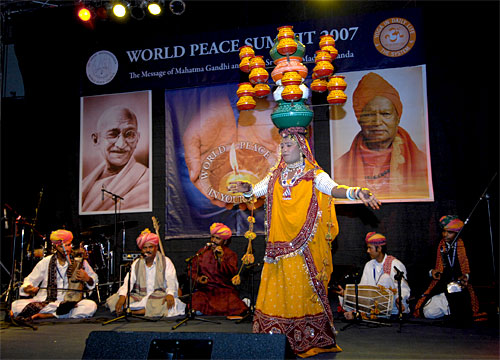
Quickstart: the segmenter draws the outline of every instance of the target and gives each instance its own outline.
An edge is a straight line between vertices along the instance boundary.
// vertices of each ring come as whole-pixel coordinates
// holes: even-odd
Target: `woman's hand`
[[[360,200],[367,206],[371,207],[372,209],[376,210],[380,209],[381,203],[369,189],[364,188],[360,190],[359,195]]]
[[[228,191],[230,191],[232,193],[244,193],[250,191],[252,187],[250,183],[246,181],[236,181],[234,182],[230,182],[228,187]]]

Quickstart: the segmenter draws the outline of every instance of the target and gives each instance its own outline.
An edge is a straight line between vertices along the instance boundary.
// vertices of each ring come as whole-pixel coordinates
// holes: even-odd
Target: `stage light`
[[[100,6],[95,10],[97,18],[102,19],[106,19],[108,16],[108,11],[105,6]]]
[[[170,10],[174,15],[179,15],[183,14],[186,8],[186,6],[183,0],[171,0],[169,4]]]
[[[91,20],[92,16],[91,10],[85,7],[83,7],[78,10],[77,14],[80,20],[84,22]]]
[[[143,2],[136,6],[132,6],[132,4],[129,5],[129,8],[131,17],[137,20],[141,20],[144,19],[145,15],[145,9],[144,11],[145,3]]]
[[[112,11],[115,17],[116,16],[118,18],[122,18],[127,14],[127,10],[126,6],[122,3],[118,2],[119,3],[115,3],[112,7]]]
[[[162,9],[159,3],[154,1],[153,1],[148,4],[147,8],[150,14],[155,16],[159,15],[162,11]]]

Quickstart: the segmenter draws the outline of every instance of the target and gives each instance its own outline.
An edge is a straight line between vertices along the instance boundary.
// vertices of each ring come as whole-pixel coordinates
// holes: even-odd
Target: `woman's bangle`
[[[356,193],[357,189],[361,189],[358,187],[348,187],[346,191],[346,196],[349,200],[354,201],[358,199],[357,197],[356,199]]]

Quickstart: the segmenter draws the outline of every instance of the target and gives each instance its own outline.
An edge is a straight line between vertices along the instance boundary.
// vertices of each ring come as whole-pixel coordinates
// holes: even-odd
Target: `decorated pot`
[[[284,38],[292,38],[292,40],[295,36],[295,35],[293,31],[293,26],[282,26],[277,28],[278,32],[277,38],[280,40]]]
[[[338,51],[334,48],[336,47],[330,46],[323,46],[321,49],[321,50],[329,52],[332,57],[332,62],[334,59],[333,54],[338,54]],[[335,56],[336,58],[336,55]]]
[[[330,47],[332,46],[326,48],[330,49],[329,50],[332,60],[332,61],[335,60],[338,55],[338,50],[334,47]]]
[[[255,56],[250,59],[250,69],[252,70],[255,68],[265,68],[265,61],[263,60],[263,56],[259,55],[257,56]]]
[[[240,63],[239,66],[240,70],[246,73],[249,73],[250,71],[250,63],[251,57],[246,57],[242,58]]]
[[[327,97],[327,99],[328,103],[336,105],[344,104],[346,102],[347,98],[347,97],[343,91],[341,90],[332,90]]]
[[[313,80],[310,86],[311,90],[319,93],[323,92],[327,90],[327,81],[323,79],[316,79],[314,80]]]
[[[321,37],[320,35],[320,40],[319,45],[322,50],[323,46],[335,46],[335,41],[331,35],[322,35]]]
[[[245,82],[239,84],[236,93],[238,97],[247,96],[254,96],[255,94],[255,90],[251,83],[247,82]]]
[[[344,80],[345,76],[339,75],[334,75],[330,77],[330,78],[327,85],[329,91],[338,90],[345,90],[347,86],[347,84]]]
[[[298,72],[294,71],[290,71],[284,73],[281,79],[281,84],[286,86],[289,85],[300,85],[302,82],[302,78]]]
[[[255,108],[256,104],[256,102],[252,96],[243,96],[241,97],[240,97],[237,103],[237,107],[240,111],[245,110],[250,110]]]
[[[329,62],[327,61],[319,61],[313,69],[313,71],[316,75],[318,78],[322,78],[330,76],[333,73],[334,69],[333,65]]]
[[[315,52],[315,63],[317,63],[320,61],[326,61],[331,62],[332,60],[332,56],[331,56],[329,51],[319,50]]]
[[[294,39],[292,38],[284,38],[278,41],[277,50],[281,55],[291,55],[295,53],[297,49],[297,45]]]
[[[274,82],[281,80],[284,73],[292,71],[298,72],[300,76],[304,79],[307,77],[308,71],[307,67],[299,61],[290,59],[290,61],[286,61],[286,57],[284,61],[280,61],[272,71],[271,76]]]
[[[267,96],[270,92],[271,91],[269,85],[264,83],[259,83],[254,86],[255,96],[258,98],[262,98]]]
[[[275,126],[280,129],[297,126],[302,127],[307,127],[311,122],[313,118],[313,111],[308,108],[304,103],[303,98],[297,101],[292,103],[281,100],[277,101],[278,105],[274,110],[271,116],[272,121]]]
[[[286,101],[296,101],[302,98],[303,92],[298,85],[287,85],[289,86],[285,86],[281,94],[282,99]]]
[[[278,52],[278,48],[279,40],[275,38],[273,46],[269,52],[269,53],[275,64],[276,65],[281,61],[287,61],[288,59],[287,60],[287,55],[283,55]],[[299,41],[297,36],[295,36],[294,40],[297,46],[297,50],[292,54],[289,54],[288,57],[290,59],[296,60],[300,62],[301,62],[305,53],[305,46]]]
[[[267,81],[269,77],[269,73],[264,68],[256,67],[250,71],[249,78],[249,79],[252,84],[263,83],[267,82]]]
[[[252,46],[248,45],[246,45],[239,48],[239,54],[240,60],[246,57],[254,57],[255,55],[255,53]]]

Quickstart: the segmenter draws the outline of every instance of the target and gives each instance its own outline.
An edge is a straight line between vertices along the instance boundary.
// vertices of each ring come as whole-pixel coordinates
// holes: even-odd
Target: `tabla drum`
[[[95,272],[106,268],[106,263],[104,255],[104,246],[100,243],[92,243],[94,244],[83,245],[89,255],[87,260]]]
[[[370,285],[358,285],[358,307],[359,311],[367,314],[368,315],[375,315],[378,317],[389,318],[393,309],[394,293],[389,289],[382,287]],[[344,299],[343,308],[347,311],[356,311],[356,305],[355,284],[347,284],[344,293]]]

